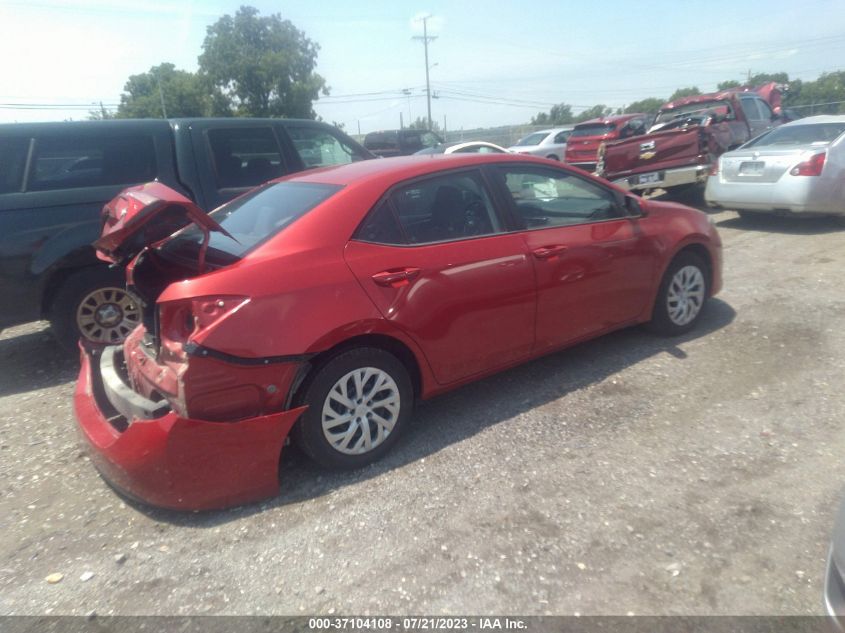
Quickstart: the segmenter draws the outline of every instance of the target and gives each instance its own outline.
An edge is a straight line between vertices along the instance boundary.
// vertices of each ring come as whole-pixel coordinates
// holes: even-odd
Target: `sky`
[[[696,85],[703,91],[714,90],[718,81],[743,78],[748,73],[787,71],[791,78],[813,80],[823,72],[845,69],[845,7],[842,0],[768,0],[764,3],[711,0],[704,2],[653,1],[475,0],[323,0],[317,2],[197,0],[0,0],[0,122],[86,119],[89,109],[116,106],[127,78],[165,61],[194,72],[207,27],[224,14],[233,14],[241,4],[250,3],[263,14],[279,13],[321,46],[316,70],[326,79],[331,94],[314,104],[318,115],[354,134],[395,127],[426,114],[424,54],[420,16],[428,15],[429,34],[437,37],[429,45],[432,118],[451,130],[527,123],[531,116],[561,102],[572,104],[575,112],[600,103],[616,108],[645,97],[667,97],[678,87]]]

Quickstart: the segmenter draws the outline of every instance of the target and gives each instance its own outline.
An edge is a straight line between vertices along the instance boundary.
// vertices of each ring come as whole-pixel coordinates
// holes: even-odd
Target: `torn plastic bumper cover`
[[[81,355],[81,368],[74,398],[75,412],[79,428],[89,447],[92,461],[107,481],[128,495],[155,506],[185,510],[215,509],[251,502],[278,494],[279,487],[278,466],[285,438],[306,407],[230,422],[216,422],[180,417],[162,402],[147,399],[133,391],[121,375],[115,357],[119,347],[107,348],[100,357],[84,350]]]

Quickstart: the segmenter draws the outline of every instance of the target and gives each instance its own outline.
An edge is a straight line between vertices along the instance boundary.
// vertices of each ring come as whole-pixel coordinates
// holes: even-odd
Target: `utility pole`
[[[403,112],[401,111],[399,112],[400,116],[400,129],[404,129],[403,114]]]
[[[160,70],[156,73],[156,77],[158,86],[158,90],[160,98],[162,113],[163,118],[167,119],[166,109],[164,99],[163,92],[160,79]]]
[[[428,130],[432,128],[431,109],[431,96],[429,76],[428,47],[429,40],[430,42],[438,38],[435,36],[427,36],[427,20],[431,18],[431,14],[420,18],[423,23],[424,36],[413,36],[413,39],[422,41],[424,45],[425,57],[426,81],[427,107]]]

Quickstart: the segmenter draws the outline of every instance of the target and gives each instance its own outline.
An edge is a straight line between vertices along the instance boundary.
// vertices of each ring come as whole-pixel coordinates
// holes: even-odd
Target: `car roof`
[[[793,126],[797,126],[809,124],[841,123],[845,123],[845,115],[816,115],[798,119],[784,124],[782,127]]]
[[[327,124],[309,119],[229,117],[206,118],[198,117],[184,117],[164,119],[153,118],[141,119],[113,119],[97,121],[68,121],[34,122],[0,124],[0,131],[8,132],[13,131],[32,134],[37,133],[62,131],[67,132],[82,132],[86,133],[110,129],[133,130],[140,131],[175,126],[187,126],[200,123],[205,126],[228,127],[235,127],[259,124],[289,124],[306,125],[322,127],[332,127]]]
[[[586,125],[590,125],[610,123],[617,123],[626,121],[634,118],[648,116],[643,113],[630,113],[632,114],[610,115],[596,118],[581,122],[574,127],[578,127]]]
[[[417,155],[369,160],[299,172],[279,179],[288,182],[303,182],[329,184],[343,186],[383,181],[394,182],[427,175],[450,169],[481,166],[486,164],[505,163],[534,163],[549,166],[550,160],[535,157],[512,154],[494,154],[439,154]]]

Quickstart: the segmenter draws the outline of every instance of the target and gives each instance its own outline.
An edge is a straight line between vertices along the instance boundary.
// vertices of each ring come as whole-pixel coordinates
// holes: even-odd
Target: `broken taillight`
[[[789,173],[794,176],[820,176],[822,172],[826,159],[826,152],[820,152],[812,156],[806,161],[800,163],[793,167]]]
[[[193,336],[212,326],[238,309],[248,301],[248,297],[236,296],[210,296],[159,303],[159,324],[162,343],[169,341],[177,343],[185,343]]]

